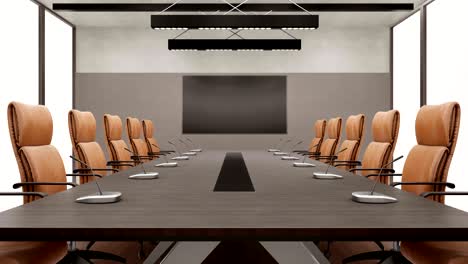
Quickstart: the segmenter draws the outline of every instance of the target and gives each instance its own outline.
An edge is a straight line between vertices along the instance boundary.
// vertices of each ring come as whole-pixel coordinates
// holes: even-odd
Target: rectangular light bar
[[[319,15],[151,15],[151,27],[154,29],[214,29],[290,29],[315,29],[319,27]]]
[[[172,3],[53,3],[53,10],[60,11],[89,12],[159,12],[163,11],[174,12],[226,12],[232,9],[232,6],[240,6],[239,9],[244,12],[298,12],[303,13],[304,11],[297,5],[290,3],[248,3],[241,1],[230,5],[223,3],[178,3],[175,5]],[[301,1],[300,6],[312,12],[383,12],[406,11],[410,11],[414,9],[414,4],[411,0],[406,3],[302,3]],[[238,12],[237,9],[231,12]],[[245,3],[240,5],[241,2]]]
[[[168,39],[168,50],[195,51],[236,51],[272,51],[281,50],[296,51],[301,50],[301,39]]]

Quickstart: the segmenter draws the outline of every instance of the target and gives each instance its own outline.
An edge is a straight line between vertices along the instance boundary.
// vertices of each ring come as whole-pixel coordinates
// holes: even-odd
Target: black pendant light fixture
[[[295,30],[313,30],[319,27],[319,15],[151,15],[151,27],[156,30],[162,30],[175,29],[184,30],[188,29],[203,30],[229,30],[233,29],[250,30],[268,30],[272,29]]]
[[[169,50],[178,51],[297,51],[301,50],[301,39],[168,39],[168,46]]]

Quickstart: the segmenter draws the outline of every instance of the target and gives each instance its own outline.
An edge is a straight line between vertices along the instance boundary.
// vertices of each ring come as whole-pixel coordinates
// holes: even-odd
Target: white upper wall
[[[324,28],[313,31],[291,31],[296,37],[302,39],[302,52],[191,52],[171,51],[167,50],[167,40],[176,36],[181,31],[155,31],[151,29],[129,28],[103,28],[77,27],[77,72],[82,73],[218,73],[330,73],[342,72],[363,73],[389,73],[389,29],[385,27],[353,28]],[[246,37],[281,38],[288,37],[282,32],[265,32],[253,31],[241,33]],[[228,32],[190,32],[183,38],[198,37],[212,37],[221,38],[229,36]]]

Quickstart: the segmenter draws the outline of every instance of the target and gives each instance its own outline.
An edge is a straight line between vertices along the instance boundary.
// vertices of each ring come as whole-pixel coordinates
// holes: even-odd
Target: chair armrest
[[[386,168],[357,168],[349,170],[349,172],[360,171],[379,171],[386,172],[395,173],[395,170],[394,169]]]
[[[95,177],[102,178],[102,175],[98,174],[84,174],[78,173],[74,173],[72,174],[66,174],[66,176],[70,176],[85,177],[90,177],[94,176]]]
[[[37,196],[41,198],[43,198],[47,196],[47,194],[42,192],[0,192],[0,196]]]
[[[333,162],[333,166],[337,167],[346,166],[361,166],[361,161],[346,161],[334,160]]]
[[[396,182],[390,185],[394,187],[401,185],[424,185],[441,186],[445,186],[451,189],[453,189],[455,188],[455,184],[447,182]]]
[[[144,159],[146,160],[151,159],[154,157],[152,156],[146,156],[140,155],[142,156],[136,156],[134,155],[130,157],[136,161],[139,161],[140,159]]]
[[[119,170],[110,168],[109,169],[107,168],[99,168],[95,169],[93,168],[92,170],[88,168],[79,168],[81,169],[77,169],[73,170],[73,173],[81,173],[95,171],[106,171],[119,172]]]
[[[302,152],[298,154],[304,155],[317,156],[318,156],[322,153],[318,152],[311,152],[305,151],[307,152]]]
[[[338,157],[334,155],[326,156],[316,156],[314,155],[315,158],[320,159],[326,159],[328,160],[335,159]]]
[[[166,153],[154,152],[149,152],[148,154],[151,156],[165,156],[169,154],[170,153]]]
[[[123,163],[124,164],[132,163],[132,164],[136,161],[132,160],[130,161],[108,161],[106,165],[114,165]]]
[[[24,182],[20,183],[17,183],[13,184],[13,189],[17,189],[24,186],[44,186],[48,185],[52,186],[53,185],[66,185],[74,187],[78,186],[77,185],[77,184],[69,182]]]
[[[438,196],[455,195],[468,195],[468,192],[425,192],[420,194],[420,196],[426,198],[430,196]]]
[[[371,174],[364,176],[368,178],[371,177],[379,176],[384,177],[402,176],[403,176],[402,174],[386,173],[383,173],[379,174]]]

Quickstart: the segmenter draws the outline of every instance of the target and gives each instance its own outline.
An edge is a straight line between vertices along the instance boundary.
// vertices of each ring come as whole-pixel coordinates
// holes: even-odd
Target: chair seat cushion
[[[455,264],[468,263],[468,242],[402,242],[401,247],[401,251],[404,256],[410,261],[415,264],[423,263],[426,264]]]
[[[49,264],[56,263],[62,259],[67,253],[67,246],[66,242],[31,242],[0,242],[0,263],[17,264],[26,264],[30,263],[41,264]]]

